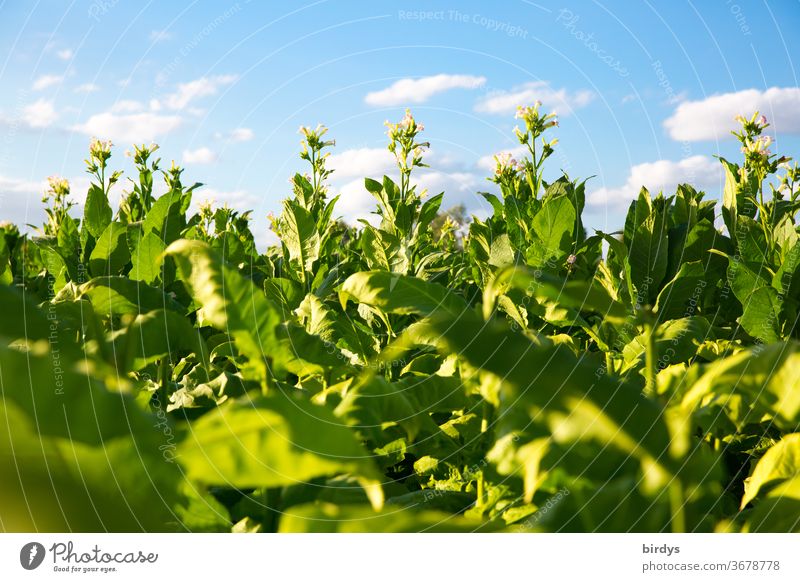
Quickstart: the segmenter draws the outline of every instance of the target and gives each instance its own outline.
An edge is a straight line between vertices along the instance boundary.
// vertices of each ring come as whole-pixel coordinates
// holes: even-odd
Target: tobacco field
[[[92,182],[81,214],[64,179],[52,178],[44,199],[48,220],[34,230],[0,222],[0,531],[370,532],[784,532],[800,530],[800,237],[797,226],[800,169],[772,152],[763,117],[740,118],[741,159],[723,160],[724,190],[705,194],[687,184],[658,195],[643,188],[616,233],[584,227],[585,182],[565,175],[549,183],[544,178],[557,120],[536,105],[519,109],[517,137],[528,153],[517,160],[500,154],[485,197],[490,216],[466,220],[442,206],[443,194],[418,191],[413,175],[426,166],[423,128],[410,114],[388,128],[389,149],[397,160],[396,177],[367,176],[363,186],[375,198],[375,220],[352,226],[339,219],[325,158],[335,145],[323,127],[301,129],[306,172],[294,175],[290,194],[270,224],[280,243],[260,252],[250,229],[250,213],[191,202],[203,189],[185,179],[180,167],[163,165],[154,145],[135,147],[133,177],[115,171],[111,143],[93,140],[86,162]],[[117,181],[126,193],[113,209],[108,194]]]

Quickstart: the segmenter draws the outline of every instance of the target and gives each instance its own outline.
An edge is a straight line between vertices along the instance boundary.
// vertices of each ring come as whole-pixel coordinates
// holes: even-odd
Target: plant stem
[[[673,533],[684,533],[686,530],[685,516],[683,498],[683,490],[682,483],[675,477],[669,485],[669,492],[671,511],[671,529]]]
[[[656,392],[657,354],[655,339],[655,332],[656,326],[649,318],[651,317],[648,313],[648,319],[644,324],[644,328],[646,343],[645,357],[646,373],[646,378],[645,393],[653,396]]]

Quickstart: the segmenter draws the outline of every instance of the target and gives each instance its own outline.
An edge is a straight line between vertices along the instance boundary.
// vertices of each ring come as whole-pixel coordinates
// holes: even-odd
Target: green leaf
[[[560,305],[584,311],[598,313],[610,321],[621,322],[626,320],[630,314],[624,305],[612,299],[607,290],[594,280],[588,282],[575,279],[565,280],[528,267],[510,267],[498,272],[496,276],[485,290],[483,304],[484,316],[488,318],[494,306],[494,298],[508,288],[515,288],[526,292],[535,297],[556,301]]]
[[[770,417],[778,427],[788,430],[796,430],[800,406],[800,345],[795,340],[785,343],[776,343],[743,350],[731,356],[714,362],[707,367],[704,374],[687,390],[681,405],[689,411],[718,405],[727,410],[733,421],[741,427],[750,422],[760,422],[765,416]]]
[[[112,218],[112,211],[107,197],[102,188],[95,184],[92,184],[88,191],[84,209],[84,226],[94,238],[98,239],[111,222]]]
[[[462,383],[458,378],[433,375],[422,377],[408,377],[396,382],[390,382],[380,376],[369,376],[364,378],[356,385],[349,390],[335,411],[337,415],[348,420],[353,427],[371,435],[373,441],[379,442],[382,429],[387,423],[398,424],[405,429],[410,440],[414,440],[418,433],[432,434],[439,430],[430,417],[430,413],[439,411],[446,412],[466,407],[467,403]]]
[[[552,259],[556,259],[569,253],[572,247],[572,237],[575,225],[576,216],[574,206],[566,196],[560,196],[547,200],[537,214],[533,217],[532,227],[538,239],[528,253],[529,258],[534,257],[534,264],[543,265]]]
[[[456,316],[468,309],[466,303],[459,295],[436,283],[427,282],[414,277],[378,271],[356,273],[350,276],[344,283],[339,293],[341,303],[345,307],[349,299],[392,313],[425,315],[438,311],[444,311]]]
[[[749,531],[758,532],[797,533],[800,529],[800,481],[800,477],[795,477],[783,482],[771,490],[767,496],[759,502],[749,516],[748,523]]]
[[[183,196],[178,191],[171,191],[158,198],[148,212],[142,224],[142,235],[145,236],[151,232],[157,235],[167,245],[179,238],[186,225],[185,215],[182,209]]]
[[[136,317],[127,329],[125,334],[119,338],[120,352],[125,358],[122,369],[140,370],[150,363],[183,351],[194,353],[206,370],[209,366],[208,349],[200,333],[182,314],[169,310],[159,309]]]
[[[382,512],[375,512],[367,506],[340,506],[332,504],[307,504],[290,508],[282,515],[279,532],[284,533],[332,533],[336,532],[345,533],[445,533],[495,531],[501,528],[502,524],[490,524],[442,512],[427,510],[419,511],[394,507],[384,509]],[[430,494],[435,496],[436,492]]]
[[[117,275],[130,260],[130,254],[127,246],[126,235],[126,226],[116,222],[111,222],[99,237],[90,257],[89,264],[90,271],[93,276],[104,276]]]
[[[315,221],[310,212],[292,200],[284,200],[284,211],[281,217],[283,227],[281,234],[281,240],[288,251],[290,259],[294,264],[301,281],[305,281],[305,273],[312,270],[314,262],[319,258],[320,246],[320,238]]]
[[[670,365],[691,360],[697,353],[698,347],[709,338],[711,327],[707,320],[699,315],[677,319],[673,319],[657,326],[655,330],[655,343],[659,370]],[[647,339],[646,334],[640,334],[623,348],[623,355],[627,364],[625,370],[644,362]]]
[[[78,288],[78,297],[87,296],[97,314],[106,317],[129,314],[138,314],[165,308],[184,313],[184,308],[160,289],[123,277],[97,277],[92,279]]]
[[[160,237],[153,232],[149,232],[141,238],[131,256],[132,260],[132,268],[129,275],[132,279],[143,281],[149,284],[154,282],[160,277],[163,260],[162,254],[166,247]]]
[[[656,302],[656,310],[660,322],[687,317],[697,313],[702,304],[702,300],[708,283],[705,277],[706,273],[701,262],[683,262],[674,278],[666,284],[658,295]]]
[[[750,476],[746,479],[744,484],[745,492],[741,502],[742,509],[758,496],[760,492],[781,482],[800,476],[800,433],[794,433],[785,436],[782,440],[767,450],[767,451],[757,463]]]
[[[782,307],[782,302],[777,290],[770,286],[765,286],[754,290],[743,303],[744,312],[739,321],[740,325],[752,336],[766,343],[777,342],[781,337],[781,325],[780,315]]]
[[[667,218],[664,210],[665,200],[660,196],[651,202],[649,193],[643,188],[636,203],[636,220],[641,222],[634,222],[635,228],[630,237],[625,239],[629,249],[628,259],[630,264],[630,273],[633,284],[641,301],[649,303],[655,300],[667,270],[668,258]],[[643,210],[649,208],[649,213]]]
[[[277,362],[283,361],[275,328],[281,321],[280,312],[251,281],[247,280],[237,271],[225,265],[207,244],[194,240],[180,240],[173,243],[166,249],[165,254],[173,257],[195,303],[201,306],[197,314],[201,321],[233,336],[240,351],[249,359],[251,371],[255,374],[254,378],[263,381],[267,378],[267,357]]]
[[[361,248],[363,252],[363,256],[370,269],[381,269],[395,273],[406,274],[409,268],[409,258],[405,247],[397,236],[369,225],[365,224],[361,239]]]
[[[326,408],[282,394],[255,399],[231,401],[202,417],[194,423],[193,430],[179,446],[180,459],[190,478],[206,484],[241,488],[262,487],[276,487],[307,482],[316,477],[349,473],[368,479],[375,479],[377,471],[369,455],[357,441],[353,432],[345,426]],[[373,489],[371,498],[376,508],[382,504],[382,494]]]
[[[557,441],[593,440],[608,444],[640,460],[649,486],[655,488],[663,486],[665,474],[677,474],[678,466],[670,454],[671,439],[667,431],[660,405],[643,397],[638,388],[598,373],[597,367],[577,357],[565,346],[537,345],[521,334],[510,330],[498,322],[486,322],[474,315],[464,314],[456,320],[446,316],[429,318],[417,324],[414,334],[416,340],[431,341],[443,355],[457,353],[471,365],[493,374],[502,380],[503,400],[534,415],[546,410],[551,432]]]
[[[14,404],[31,419],[35,419],[38,432],[41,436],[60,437],[92,445],[100,445],[105,441],[130,434],[132,430],[150,431],[154,421],[140,411],[129,395],[108,391],[100,381],[73,370],[77,362],[64,360],[59,352],[37,350],[35,354],[27,353],[0,346],[0,384],[3,400]]]

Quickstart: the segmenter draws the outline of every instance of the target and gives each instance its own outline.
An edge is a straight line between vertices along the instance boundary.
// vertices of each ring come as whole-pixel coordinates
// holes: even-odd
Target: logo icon
[[[23,568],[27,570],[33,570],[41,565],[45,557],[46,552],[44,546],[37,542],[30,542],[23,546],[20,552],[20,562]]]

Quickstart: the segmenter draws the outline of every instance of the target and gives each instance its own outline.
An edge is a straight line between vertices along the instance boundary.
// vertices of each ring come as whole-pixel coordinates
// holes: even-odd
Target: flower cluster
[[[743,133],[747,135],[758,135],[769,126],[769,125],[765,116],[761,115],[756,111],[749,120],[740,114],[735,117],[735,121],[741,124]],[[737,135],[735,131],[733,135]]]
[[[48,205],[45,209],[48,219],[43,229],[44,234],[48,236],[57,236],[61,228],[61,224],[69,218],[67,213],[76,204],[69,200],[70,186],[68,180],[59,176],[50,176],[48,179],[48,187],[43,196],[42,201]]]
[[[326,194],[325,180],[333,171],[327,170],[325,166],[329,153],[323,153],[324,148],[335,146],[335,140],[324,140],[323,137],[327,132],[329,128],[319,123],[313,130],[310,126],[300,126],[299,133],[304,136],[301,142],[302,150],[300,155],[301,159],[308,161],[311,165],[312,174],[306,178],[312,185],[315,198],[324,199]],[[290,181],[297,194],[301,193],[302,185],[296,184],[293,177]]]
[[[535,140],[544,133],[547,129],[558,126],[558,120],[556,114],[540,114],[539,109],[541,106],[541,101],[536,101],[533,106],[518,106],[515,118],[523,120],[525,124],[525,132],[515,127],[515,133],[521,144],[528,144],[530,140]]]
[[[70,192],[70,186],[68,180],[59,176],[50,176],[48,179],[48,188],[43,198],[43,202],[45,202],[49,199],[57,200],[65,200]]]
[[[89,149],[90,155],[90,159],[95,162],[99,166],[103,167],[111,156],[111,151],[113,144],[110,140],[103,141],[93,137],[91,141]]]
[[[323,137],[327,132],[329,128],[319,123],[313,130],[310,126],[301,126],[298,132],[305,137],[301,142],[305,154],[309,148],[313,150],[320,150],[326,147],[335,145],[335,140],[323,141]]]
[[[543,163],[553,152],[558,140],[554,139],[548,141],[544,139],[543,134],[548,129],[558,126],[556,114],[540,112],[541,102],[537,101],[531,106],[520,105],[514,118],[524,120],[524,129],[515,126],[514,131],[518,140],[527,150],[527,154],[517,161],[508,153],[497,154],[494,158],[496,163],[494,175],[488,179],[500,185],[504,197],[512,194],[522,198],[531,197],[536,198],[543,185]],[[537,141],[540,137],[542,141],[537,150]]]
[[[516,177],[518,173],[524,171],[524,165],[516,160],[510,152],[502,152],[493,156],[495,163],[495,173],[492,180],[498,183],[503,183]]]
[[[737,115],[735,119],[741,126],[741,130],[731,132],[741,142],[741,150],[745,157],[745,163],[740,170],[740,175],[743,180],[750,172],[759,177],[759,183],[765,179],[767,175],[776,171],[779,164],[786,162],[790,158],[782,157],[775,160],[770,148],[773,142],[773,137],[761,134],[769,125],[767,119],[756,111],[749,119],[741,115]]]
[[[417,137],[424,129],[424,125],[416,121],[408,108],[402,120],[397,123],[385,122],[387,129],[387,135],[390,140],[388,147],[389,151],[394,154],[401,173],[401,180],[403,187],[407,188],[408,178],[414,167],[428,167],[423,161],[423,157],[430,144],[426,142],[418,142]]]
[[[125,157],[132,157],[136,165],[141,166],[147,165],[148,159],[153,153],[159,149],[159,145],[152,143],[148,145],[142,144],[141,146],[134,144],[134,151],[132,154],[129,150],[125,152]],[[107,142],[110,146],[110,142]]]

